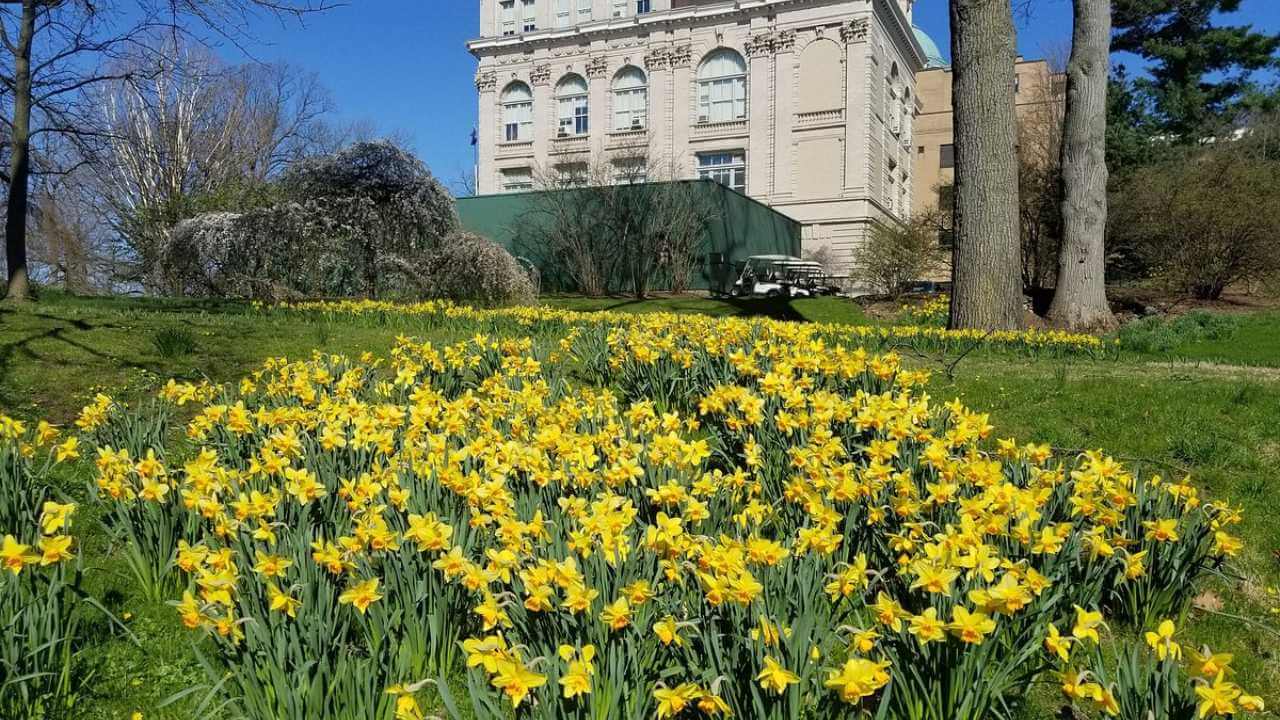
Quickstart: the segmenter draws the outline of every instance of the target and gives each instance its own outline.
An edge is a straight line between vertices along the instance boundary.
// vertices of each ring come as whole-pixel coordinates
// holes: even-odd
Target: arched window
[[[902,106],[901,138],[904,147],[910,147],[912,144],[912,131],[914,111],[914,101],[910,88],[904,88]]]
[[[644,72],[637,67],[628,65],[619,71],[613,81],[614,130],[641,130],[647,125],[648,103],[648,94],[647,79]]]
[[[557,86],[556,91],[558,106],[558,137],[585,135],[589,131],[588,88],[586,80],[579,75],[571,74],[564,77]]]
[[[845,84],[843,60],[843,48],[830,38],[820,38],[806,46],[800,57],[799,90],[799,112],[816,112],[842,109],[845,105]]]
[[[503,128],[503,137],[505,142],[520,142],[532,140],[533,109],[533,96],[529,86],[522,82],[516,82],[509,84],[503,91],[501,97]]]
[[[901,132],[901,124],[902,112],[901,99],[902,93],[899,87],[900,81],[898,68],[895,62],[886,80],[887,90],[888,123],[890,132],[897,135]]]
[[[741,120],[747,118],[746,99],[746,62],[740,54],[728,48],[720,48],[709,53],[699,66],[697,74],[699,101],[699,123],[711,123]]]

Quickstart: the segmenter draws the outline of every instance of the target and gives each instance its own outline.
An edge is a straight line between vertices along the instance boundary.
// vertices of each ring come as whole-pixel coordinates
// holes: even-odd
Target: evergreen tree
[[[1151,112],[1155,131],[1178,143],[1190,144],[1221,131],[1258,102],[1259,87],[1254,82],[1257,71],[1279,66],[1280,35],[1255,31],[1251,25],[1217,25],[1214,16],[1239,10],[1242,0],[1113,0],[1114,26],[1113,51],[1135,53],[1150,62],[1149,76],[1134,80],[1134,87]]]

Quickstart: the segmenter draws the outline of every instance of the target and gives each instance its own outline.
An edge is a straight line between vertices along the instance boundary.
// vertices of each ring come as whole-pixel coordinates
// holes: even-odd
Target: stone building
[[[913,136],[918,104],[916,77],[929,60],[911,24],[912,0],[480,0],[480,37],[467,45],[478,61],[479,112],[477,186],[480,194],[530,190],[549,173],[573,173],[613,163],[617,180],[635,180],[636,162],[677,168],[674,175],[713,178],[802,222],[806,252],[828,247],[840,263],[850,264],[869,224],[909,216],[919,187],[912,165],[918,150]]]
[[[915,151],[912,194],[917,212],[950,204],[949,188],[954,181],[954,143],[951,69],[928,37],[918,32],[928,58],[926,68],[916,75],[916,84],[919,104],[915,127]],[[1019,57],[1014,68],[1014,86],[1016,110],[1020,125],[1020,153],[1033,161],[1047,149],[1032,146],[1047,140],[1045,128],[1061,120],[1064,76],[1053,73],[1045,60],[1026,60]],[[1028,128],[1038,131],[1034,137],[1025,137]]]

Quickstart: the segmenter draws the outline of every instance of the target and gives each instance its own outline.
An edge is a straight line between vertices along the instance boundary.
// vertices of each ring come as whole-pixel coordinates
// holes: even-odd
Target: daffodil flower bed
[[[71,530],[76,505],[50,499],[42,481],[54,464],[75,459],[79,455],[77,438],[62,438],[59,431],[44,421],[33,426],[0,414],[0,718],[38,718],[47,713],[64,712],[73,697],[72,658],[78,643],[76,608],[85,598],[80,588],[81,573]]]
[[[411,318],[427,323],[456,327],[464,323],[485,330],[509,330],[517,332],[551,328],[562,332],[567,329],[603,326],[621,328],[658,328],[674,324],[691,324],[710,332],[726,325],[763,328],[765,332],[778,329],[790,323],[768,319],[729,319],[667,313],[632,314],[608,311],[584,312],[533,306],[479,309],[443,301],[430,301],[408,304],[369,300],[344,300],[291,303],[275,306],[258,305],[259,310],[315,314],[319,316],[358,318],[376,322],[399,318]],[[809,323],[804,326],[806,336],[841,344],[889,346],[908,346],[917,349],[962,350],[977,346],[1037,354],[1099,356],[1115,349],[1116,344],[1092,335],[1049,330],[1003,331],[949,330],[935,322],[938,305],[932,304],[922,324],[873,326],[829,323]]]
[[[1175,631],[1159,621],[1185,614],[1197,581],[1241,550],[1236,510],[1202,498],[1190,482],[1138,477],[1101,452],[1058,458],[1047,446],[996,439],[986,414],[926,395],[927,375],[799,325],[650,316],[633,322],[565,324],[557,337],[537,339],[484,334],[443,347],[402,337],[389,357],[316,354],[308,360],[272,359],[234,388],[170,382],[158,406],[129,409],[103,396],[87,407],[77,423],[94,462],[93,488],[115,528],[129,539],[137,580],[169,594],[182,625],[212,640],[207,694],[234,718],[422,720],[428,707],[485,718],[892,718],[896,720],[981,720],[1014,716],[1035,680],[1062,680],[1065,701],[1128,720],[1148,720],[1126,700],[1161,687],[1202,718],[1261,710],[1261,702],[1227,680],[1229,662],[1183,669],[1169,649]],[[1156,670],[1116,673],[1096,650],[1108,620],[1153,628]],[[162,438],[180,407],[190,452],[170,456]],[[529,310],[475,317],[481,323],[555,322]],[[465,694],[449,683],[465,675]],[[441,313],[477,313],[441,305]]]

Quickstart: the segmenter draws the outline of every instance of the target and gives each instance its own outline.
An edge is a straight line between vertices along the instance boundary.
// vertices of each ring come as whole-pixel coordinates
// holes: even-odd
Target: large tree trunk
[[[1016,117],[1014,101],[1015,34],[1010,0],[950,0],[953,71],[954,130],[956,159],[954,272],[950,323],[952,328],[1017,329],[1024,323],[1016,141]]]
[[[29,301],[31,294],[27,264],[26,241],[29,197],[30,157],[29,153],[32,95],[31,72],[31,53],[33,37],[35,32],[36,0],[24,0],[14,61],[14,86],[9,194],[7,204],[6,233],[6,257],[8,274],[7,301]]]
[[[1107,200],[1108,169],[1106,164],[1107,94],[1111,31],[1111,0],[1074,0],[1074,25],[1071,55],[1068,70],[1065,123],[1061,155],[1063,190],[1061,209],[1064,225],[1063,241],[1059,252],[1057,286],[1048,317],[1055,326],[1076,330],[1107,330],[1117,324],[1106,297],[1105,276],[1105,236],[1108,209]]]

